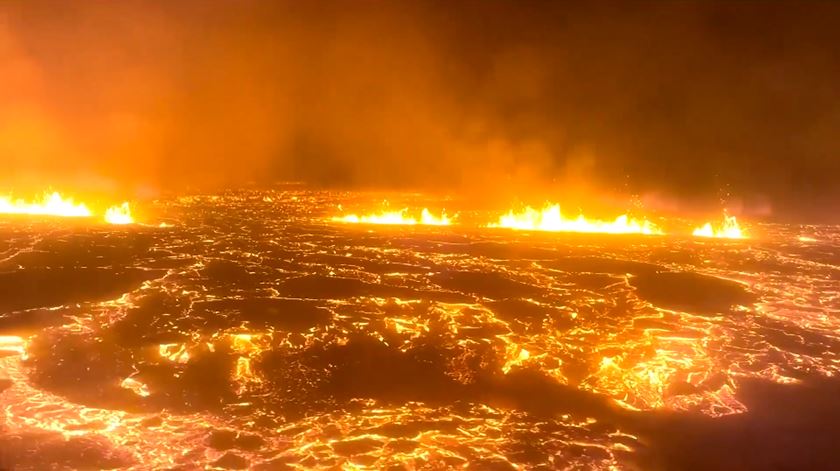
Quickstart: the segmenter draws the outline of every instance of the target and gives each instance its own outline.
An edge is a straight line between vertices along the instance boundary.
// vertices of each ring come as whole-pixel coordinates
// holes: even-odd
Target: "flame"
[[[105,214],[105,221],[110,224],[125,225],[134,223],[134,220],[131,214],[131,209],[128,202],[125,202],[120,205],[113,206],[108,209]]]
[[[442,211],[439,217],[434,215],[425,207],[421,212],[419,219],[407,214],[409,209],[403,209],[399,211],[385,211],[378,213],[363,215],[352,214],[338,217],[333,217],[331,221],[347,223],[377,224],[388,225],[426,225],[445,226],[453,224],[451,218],[447,216],[446,212]]]
[[[492,223],[487,227],[497,227],[524,230],[563,232],[608,233],[617,234],[663,234],[662,230],[646,219],[640,221],[624,215],[619,216],[613,221],[605,221],[588,219],[582,214],[576,218],[568,218],[561,213],[559,204],[547,204],[541,211],[528,206],[520,212],[511,211],[500,217],[498,223]]]
[[[693,231],[693,235],[699,237],[707,237],[722,238],[739,239],[747,237],[740,227],[735,216],[729,216],[724,211],[724,219],[722,227],[714,227],[711,223],[707,223],[703,226],[697,228]]]
[[[7,196],[0,196],[0,214],[30,215],[45,216],[74,217],[91,217],[94,213],[83,203],[77,203],[72,198],[63,196],[60,192],[45,192],[40,198],[32,201],[27,201],[23,199],[13,199]],[[125,202],[120,205],[116,205],[109,208],[105,211],[104,219],[107,223],[124,225],[134,223],[129,203]]]
[[[44,193],[40,199],[31,202],[20,199],[13,200],[9,197],[0,196],[0,214],[40,215],[70,217],[90,217],[93,213],[82,203],[75,203],[72,198],[66,198],[58,192]]]

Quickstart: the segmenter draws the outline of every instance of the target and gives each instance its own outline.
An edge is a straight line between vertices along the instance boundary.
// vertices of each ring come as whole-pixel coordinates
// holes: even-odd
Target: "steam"
[[[297,180],[325,186],[428,189],[461,192],[505,198],[529,193],[610,194],[657,194],[677,198],[714,197],[723,185],[748,198],[777,201],[831,199],[838,191],[830,178],[840,170],[840,143],[834,134],[840,126],[840,64],[834,51],[840,7],[830,4],[683,3],[570,5],[521,2],[470,2],[444,6],[426,2],[88,2],[68,4],[33,1],[4,4],[0,11],[0,154],[5,171],[0,185],[20,187],[49,183],[131,191]]]

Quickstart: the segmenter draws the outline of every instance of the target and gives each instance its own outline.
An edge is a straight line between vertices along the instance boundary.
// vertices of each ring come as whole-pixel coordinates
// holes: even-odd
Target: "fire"
[[[388,225],[423,225],[446,226],[452,224],[452,220],[443,210],[439,216],[434,215],[425,207],[421,212],[419,219],[408,214],[408,209],[403,209],[399,211],[387,211],[366,215],[360,215],[352,214],[339,217],[333,217],[331,221],[347,223],[377,224]]]
[[[113,206],[106,211],[104,220],[110,224],[125,225],[134,223],[134,220],[131,214],[131,209],[128,202],[125,202],[120,205]]]
[[[0,214],[70,217],[86,218],[95,215],[86,204],[74,201],[71,197],[66,197],[57,192],[45,192],[40,198],[30,201],[22,199],[13,199],[7,196],[0,196]],[[125,202],[120,205],[116,205],[107,209],[104,215],[104,219],[107,223],[124,225],[134,223],[129,203]]]
[[[0,214],[40,215],[45,216],[78,217],[89,217],[93,214],[84,203],[75,203],[72,198],[66,198],[58,192],[44,193],[41,198],[33,201],[28,201],[21,199],[14,200],[9,197],[0,196]]]
[[[697,228],[693,231],[693,235],[699,237],[707,237],[722,238],[739,239],[747,237],[740,227],[735,216],[730,216],[724,212],[724,218],[723,225],[719,227],[714,227],[711,223],[707,223],[703,226]]]
[[[532,230],[541,231],[564,232],[607,233],[616,234],[663,234],[662,230],[646,219],[638,220],[622,214],[613,221],[605,221],[588,219],[582,214],[576,218],[568,218],[562,214],[559,204],[547,204],[541,211],[528,206],[520,212],[511,211],[500,217],[498,223],[491,223],[488,227],[510,228],[520,230]]]

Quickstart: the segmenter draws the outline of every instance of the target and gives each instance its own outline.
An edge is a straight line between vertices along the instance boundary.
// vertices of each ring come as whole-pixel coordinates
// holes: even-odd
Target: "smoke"
[[[550,4],[543,2],[425,2],[95,1],[81,2],[7,2],[0,6],[0,157],[5,170],[0,185],[15,187],[61,184],[128,191],[151,187],[171,190],[295,179],[322,186],[429,189],[505,198],[534,194],[653,194],[716,200],[721,188],[784,208],[837,198],[833,177],[840,169],[840,143],[835,136],[840,124],[840,60],[834,52],[840,8],[834,3],[670,2]]]

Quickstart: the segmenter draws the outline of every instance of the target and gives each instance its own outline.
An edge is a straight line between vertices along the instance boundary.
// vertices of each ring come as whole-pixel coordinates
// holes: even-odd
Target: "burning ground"
[[[732,241],[672,236],[565,234],[448,226],[367,226],[332,222],[334,209],[348,195],[323,192],[239,192],[159,201],[153,209],[173,227],[86,225],[61,221],[9,220],[0,224],[0,351],[1,464],[22,469],[64,467],[309,469],[314,468],[568,468],[721,469],[830,466],[840,411],[838,400],[840,285],[837,229],[829,226],[807,227],[808,240],[800,240],[802,227],[762,225],[759,238]]]

